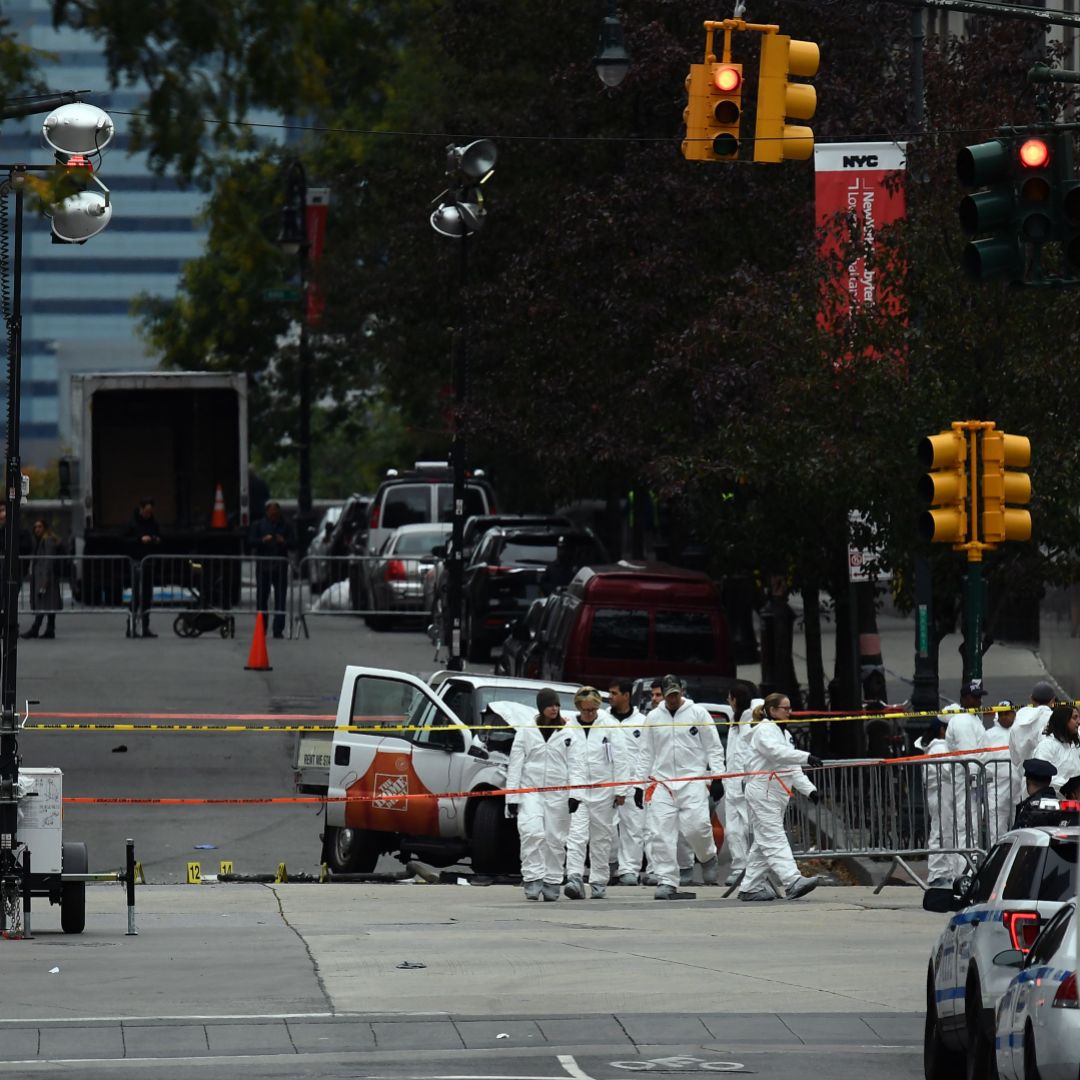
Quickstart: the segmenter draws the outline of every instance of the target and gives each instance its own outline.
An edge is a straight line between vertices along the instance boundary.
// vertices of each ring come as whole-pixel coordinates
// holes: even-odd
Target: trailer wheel
[[[66,882],[62,884],[61,901],[61,927],[65,934],[80,934],[85,928],[85,882]],[[65,842],[62,846],[62,872],[67,873],[79,873],[84,874],[88,872],[88,857],[85,842]]]

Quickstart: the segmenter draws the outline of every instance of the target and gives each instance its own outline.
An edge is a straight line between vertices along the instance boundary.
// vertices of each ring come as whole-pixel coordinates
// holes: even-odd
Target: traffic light
[[[1062,274],[1068,278],[1080,278],[1080,182],[1075,175],[1073,160],[1073,132],[1067,131],[1058,134],[1055,158],[1055,170],[1057,190],[1056,209],[1056,239],[1061,242]]]
[[[956,544],[965,543],[968,538],[967,487],[967,440],[961,431],[951,430],[920,439],[918,455],[920,462],[932,471],[921,477],[918,484],[918,492],[921,499],[930,508],[919,514],[918,529],[920,537],[926,541]]]
[[[1028,467],[1031,457],[1030,440],[1025,436],[1007,434],[991,428],[983,432],[981,449],[982,463],[982,541],[987,544],[994,544],[1009,540],[1025,541],[1030,539],[1032,530],[1030,511],[1020,508],[1031,501],[1031,484],[1029,474],[1008,470]]]
[[[815,88],[803,83],[789,83],[789,76],[812,77],[817,74],[820,60],[819,48],[816,43],[796,40],[776,33],[764,33],[761,40],[760,63],[753,160],[757,162],[777,163],[787,159],[805,160],[813,156],[813,131],[809,127],[786,124],[786,118],[807,120],[813,117],[816,109],[817,97]]]
[[[1013,174],[1013,156],[1015,139],[1004,138],[962,148],[957,157],[957,177],[965,187],[984,189],[965,196],[958,207],[962,231],[974,239],[965,246],[962,258],[964,269],[973,279],[982,280],[997,276],[1007,276],[1012,280],[1022,280],[1023,264],[1017,235],[1016,208]]]
[[[1022,242],[1040,245],[1051,239],[1054,229],[1054,154],[1049,139],[1039,136],[1030,136],[1017,139],[1014,162],[1017,203],[1016,223]]]
[[[742,92],[743,82],[742,65],[726,62],[711,64],[711,110],[708,125],[708,133],[712,138],[712,150],[717,159],[737,159],[740,143],[740,126],[742,107]]]
[[[687,160],[708,161],[737,159],[739,148],[743,82],[742,65],[728,62],[703,64],[693,64],[687,77],[688,103],[683,115],[686,126],[686,137],[682,144],[682,154]]]

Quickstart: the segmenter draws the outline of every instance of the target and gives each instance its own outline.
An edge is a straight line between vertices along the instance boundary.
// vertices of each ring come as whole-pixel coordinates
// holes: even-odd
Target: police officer
[[[1037,803],[1044,798],[1057,798],[1056,793],[1050,783],[1057,771],[1051,763],[1037,758],[1024,760],[1023,767],[1027,796],[1018,806],[1013,828],[1018,828],[1037,823],[1039,812],[1036,808]]]

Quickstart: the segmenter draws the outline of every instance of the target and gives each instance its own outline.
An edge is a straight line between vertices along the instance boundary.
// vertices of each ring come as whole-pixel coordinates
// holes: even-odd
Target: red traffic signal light
[[[742,82],[741,70],[735,66],[725,65],[715,65],[713,71],[713,82],[716,89],[723,93],[731,93],[737,90]]]
[[[1047,142],[1039,138],[1028,138],[1020,146],[1018,152],[1020,163],[1027,168],[1043,168],[1050,162],[1050,149]]]

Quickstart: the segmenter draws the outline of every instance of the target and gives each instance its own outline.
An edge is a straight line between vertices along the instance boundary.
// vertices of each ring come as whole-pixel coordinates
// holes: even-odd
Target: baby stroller
[[[224,591],[221,571],[212,565],[208,567],[202,563],[189,561],[190,575],[189,587],[198,606],[180,613],[173,622],[174,632],[181,637],[192,638],[217,631],[223,639],[235,637],[235,616],[213,606],[213,599],[224,597]]]

